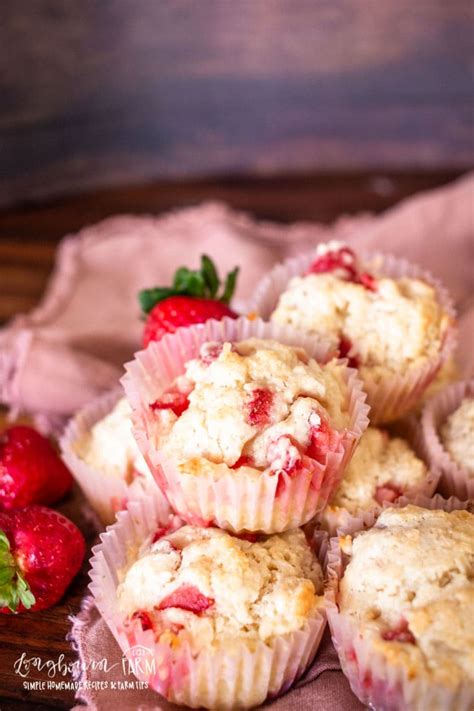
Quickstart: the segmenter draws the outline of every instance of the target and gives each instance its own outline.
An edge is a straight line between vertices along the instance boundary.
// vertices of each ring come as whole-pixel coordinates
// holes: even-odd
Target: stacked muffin
[[[112,598],[99,583],[105,576],[99,565],[94,574],[96,602],[126,651],[140,643],[152,650],[157,674],[150,680],[154,688],[175,703],[216,708],[252,707],[289,687],[314,658],[325,625],[323,571],[323,550],[303,533],[302,526],[322,511],[333,493],[367,423],[365,397],[357,377],[324,342],[307,339],[287,328],[245,318],[237,320],[226,319],[186,329],[152,344],[128,365],[124,385],[131,406],[135,437],[149,467],[171,507],[163,518],[150,514],[151,500],[139,500],[140,516],[151,523],[145,535],[126,535],[134,555],[108,564],[107,578],[120,568]]]
[[[136,674],[171,701],[196,708],[250,708],[289,688],[315,657],[328,611],[333,639],[355,694],[378,708],[468,708],[472,698],[468,633],[466,605],[472,603],[472,514],[457,511],[468,504],[433,496],[441,471],[413,420],[401,430],[389,424],[414,410],[453,349],[454,316],[446,293],[430,276],[403,262],[378,256],[362,262],[345,246],[332,243],[276,268],[259,287],[252,306],[263,318],[224,319],[177,331],[137,354],[123,381],[127,398],[107,417],[89,418],[89,427],[69,433],[66,448],[88,466],[89,481],[110,466],[129,487],[131,480],[154,478],[160,489],[142,488],[104,537],[93,561],[91,589],[101,612],[128,658],[145,649],[149,664],[137,668]],[[446,442],[457,438],[463,426],[453,420],[443,430]],[[117,444],[112,457],[103,456],[113,427]],[[321,528],[338,537],[331,539],[327,579],[325,561],[327,542]],[[142,456],[130,443],[131,428]],[[368,430],[366,394],[372,407]],[[450,444],[449,451],[460,453],[464,446]],[[451,624],[459,628],[459,636],[448,634]],[[408,499],[424,506],[401,505]]]

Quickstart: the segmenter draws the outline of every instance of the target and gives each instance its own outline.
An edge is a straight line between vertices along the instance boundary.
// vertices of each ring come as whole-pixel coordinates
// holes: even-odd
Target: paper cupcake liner
[[[467,682],[457,688],[450,688],[429,682],[426,678],[410,678],[404,667],[391,664],[383,654],[374,650],[370,642],[361,636],[357,623],[352,620],[351,616],[340,611],[337,604],[340,582],[347,562],[338,544],[338,539],[334,538],[330,541],[327,559],[327,573],[328,581],[325,596],[325,602],[332,639],[340,660],[342,669],[349,681],[352,690],[361,702],[379,711],[431,711],[435,709],[449,709],[449,711],[469,711],[473,708],[474,700],[473,688]],[[453,497],[447,500],[438,495],[429,500],[425,500],[425,508],[449,511],[468,508],[468,504]]]
[[[362,433],[368,423],[364,392],[354,370],[344,367],[343,374],[348,390],[349,428],[342,435],[337,451],[328,454],[327,460],[322,464],[308,458],[309,464],[294,477],[285,476],[285,486],[277,491],[279,478],[266,472],[230,473],[217,477],[212,473],[203,473],[195,476],[179,473],[176,466],[152,445],[150,434],[157,425],[149,406],[177,376],[183,374],[186,361],[198,356],[200,346],[207,341],[239,341],[251,337],[277,340],[283,343],[305,348],[309,355],[324,363],[333,355],[327,345],[306,337],[290,329],[256,320],[241,318],[211,321],[199,326],[183,329],[136,354],[135,360],[126,365],[127,374],[122,381],[133,410],[134,433],[143,454],[160,486],[179,515],[189,522],[204,525],[214,524],[235,532],[244,531],[279,532],[302,525],[323,509],[336,487]]]
[[[86,463],[77,453],[74,448],[74,444],[89,433],[92,427],[107,415],[124,395],[122,388],[118,387],[111,391],[104,394],[85,407],[75,416],[70,420],[60,440],[60,446],[63,459],[81,488],[87,500],[99,517],[101,522],[105,526],[113,522],[118,511],[123,509],[129,499],[146,493],[156,488],[156,484],[153,478],[138,475],[131,484],[127,484],[122,478],[108,475]]]
[[[392,278],[410,277],[424,280],[435,288],[439,301],[450,317],[451,325],[444,335],[440,352],[437,356],[420,366],[411,368],[404,374],[392,374],[381,382],[365,378],[362,383],[367,394],[367,401],[371,408],[370,420],[373,425],[395,421],[412,410],[443,364],[454,350],[456,343],[456,332],[454,325],[456,316],[453,303],[446,289],[428,272],[405,260],[396,258],[390,255],[372,254],[361,252],[361,260],[367,265],[373,264],[376,272]],[[269,319],[275,309],[281,293],[285,290],[290,279],[305,273],[314,259],[314,250],[294,258],[291,258],[276,266],[260,283],[248,305],[248,311],[255,313],[264,319]]]
[[[444,446],[439,435],[440,428],[448,416],[455,411],[465,397],[474,397],[474,378],[469,381],[460,382],[446,388],[432,399],[425,407],[422,412],[421,423],[422,440],[425,454],[432,465],[438,467],[441,471],[441,478],[439,486],[440,492],[447,496],[454,495],[463,499],[474,499],[474,477],[454,460]]]
[[[360,530],[365,530],[373,526],[381,511],[388,506],[397,508],[412,503],[423,506],[423,502],[429,501],[434,494],[439,484],[441,473],[437,467],[429,462],[424,449],[421,430],[414,417],[408,419],[394,435],[401,436],[409,442],[418,457],[423,460],[428,467],[427,475],[421,485],[407,489],[403,496],[394,502],[376,506],[365,509],[360,508],[352,513],[343,507],[329,506],[318,516],[318,525],[328,532],[329,536],[352,534]]]
[[[198,652],[192,651],[188,641],[173,647],[163,642],[156,641],[152,630],[143,630],[139,621],[129,623],[118,608],[116,590],[120,581],[119,575],[130,563],[130,551],[136,550],[148,536],[159,527],[167,526],[174,514],[159,490],[152,496],[130,502],[127,511],[118,513],[117,522],[102,535],[100,544],[94,548],[90,576],[91,580],[90,589],[98,608],[139,680],[148,682],[151,687],[172,702],[196,708],[226,709],[247,708],[258,705],[267,698],[286,691],[311,663],[319,646],[326,623],[324,607],[320,608],[301,630],[278,637],[268,644],[258,640],[251,650],[244,641],[237,640],[230,646],[207,647]],[[317,553],[321,562],[327,554],[327,539],[320,539]]]

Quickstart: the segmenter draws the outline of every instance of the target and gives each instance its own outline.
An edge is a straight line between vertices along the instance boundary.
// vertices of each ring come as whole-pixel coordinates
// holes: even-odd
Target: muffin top
[[[302,531],[297,529],[280,534],[251,540],[236,537],[220,529],[185,526],[153,542],[147,541],[125,574],[117,592],[119,609],[130,618],[138,618],[144,627],[153,629],[156,638],[163,642],[189,641],[195,650],[240,639],[253,646],[259,640],[269,643],[273,637],[301,629],[322,605],[323,578],[321,568]]]
[[[393,279],[381,275],[375,276],[367,271],[367,265],[361,265],[353,251],[340,242],[331,242],[317,247],[315,260],[304,276],[291,278],[270,319],[279,324],[290,325],[309,334],[320,335],[330,339],[335,348],[339,348],[341,355],[348,355],[353,365],[376,380],[386,376],[388,372],[403,373],[411,367],[419,365],[439,353],[449,319],[438,300],[435,289],[423,280],[407,277]]]
[[[368,509],[387,502],[392,502],[411,489],[416,489],[422,485],[427,475],[427,468],[424,462],[418,458],[407,441],[398,437],[392,437],[385,431],[375,427],[370,427],[363,433],[356,450],[344,473],[344,476],[330,503],[330,507],[342,507],[353,513],[359,509]]]
[[[388,509],[382,512],[373,528],[354,537],[341,539],[343,550],[351,555],[340,584],[339,605],[341,611],[350,615],[358,622],[360,633],[369,640],[376,650],[386,656],[391,663],[405,667],[410,677],[427,676],[434,682],[452,686],[464,680],[474,681],[474,535],[474,516],[466,511],[447,512],[408,506],[401,509]]]
[[[447,451],[459,466],[466,470],[470,476],[474,476],[474,398],[470,397],[466,397],[462,401],[459,407],[447,418],[440,431],[442,441]]]
[[[139,450],[132,433],[131,416],[131,410],[126,398],[121,398],[108,415],[96,423],[86,435],[75,442],[73,446],[77,455],[91,467],[109,476],[123,478],[127,483],[131,482],[136,474],[150,476],[149,469]]]
[[[342,375],[344,367],[335,361],[321,366],[301,349],[266,340],[251,339],[239,343],[203,344],[199,358],[187,362],[185,376],[178,379],[167,393],[150,406],[156,415],[155,445],[188,475],[211,471],[217,476],[231,471],[237,475],[244,470],[296,471],[305,455],[324,459],[328,450],[337,448],[339,441],[338,435],[349,423],[347,389]]]

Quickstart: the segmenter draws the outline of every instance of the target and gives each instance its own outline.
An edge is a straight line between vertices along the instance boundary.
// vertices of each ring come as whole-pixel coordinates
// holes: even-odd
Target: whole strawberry
[[[8,614],[45,609],[52,606],[60,600],[71,581],[80,569],[86,550],[85,541],[80,531],[69,519],[55,511],[46,507],[33,505],[24,509],[7,513],[0,513],[0,612]]]
[[[6,430],[0,437],[0,512],[24,507],[33,503],[44,504],[52,504],[64,496],[71,488],[73,481],[71,474],[54,449],[51,443],[34,429],[27,426],[15,426]]]
[[[218,296],[220,281],[214,263],[204,254],[201,258],[201,269],[194,271],[181,267],[176,271],[172,287],[159,287],[140,291],[139,298],[142,310],[147,316],[143,336],[143,348],[150,342],[159,340],[167,333],[173,333],[179,328],[213,319],[219,320],[226,316],[234,319],[238,316],[228,305],[234,292],[238,273],[237,267],[227,275],[221,297]]]

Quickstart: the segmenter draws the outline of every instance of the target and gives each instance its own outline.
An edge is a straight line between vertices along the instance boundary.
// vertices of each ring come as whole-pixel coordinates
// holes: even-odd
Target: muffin
[[[132,433],[131,418],[131,409],[125,397],[119,399],[117,403],[107,415],[94,424],[90,430],[72,444],[77,455],[90,466],[98,470],[106,476],[122,478],[129,485],[136,476],[149,476],[150,472],[139,450]]]
[[[139,450],[132,433],[131,418],[131,410],[121,390],[114,390],[87,406],[71,420],[61,440],[62,455],[102,523],[106,526],[115,519],[116,512],[124,507],[128,499],[143,489],[156,486],[149,469]]]
[[[132,665],[136,649],[141,651],[142,663],[134,669],[136,675],[172,702],[189,706],[221,709],[248,708],[262,703],[266,697],[287,689],[312,661],[325,627],[322,569],[314,552],[300,529],[275,535],[238,537],[219,529],[183,525],[169,511],[157,496],[133,502],[104,536],[92,562],[91,587],[97,605]]]
[[[383,505],[396,502],[400,497],[412,497],[417,494],[430,495],[434,492],[438,479],[437,474],[429,472],[427,465],[418,455],[408,441],[400,437],[394,437],[384,430],[370,426],[363,434],[351,460],[344,473],[341,483],[321,516],[321,525],[332,535],[348,527],[353,531],[363,527],[368,520],[372,520],[371,514],[377,514]]]
[[[215,524],[233,531],[258,530],[271,533],[302,525],[322,509],[336,486],[357,439],[361,393],[354,396],[350,372],[337,359],[321,365],[301,348],[266,338],[236,339],[195,343],[195,357],[183,359],[182,370],[157,396],[141,398],[137,408],[136,433],[152,470],[176,511],[189,523],[201,525]],[[156,377],[145,368],[139,353],[137,365],[128,371],[140,376],[146,371],[146,379],[124,383],[133,404],[132,388],[155,381]],[[155,364],[164,360],[154,354]],[[270,331],[270,326],[262,324],[264,331]],[[203,336],[201,328],[194,332]]]
[[[466,511],[427,510],[410,505],[401,509],[388,508],[381,513],[374,527],[353,537],[340,538],[340,544],[349,561],[341,572],[336,599],[328,596],[328,614],[334,641],[344,670],[354,691],[361,701],[382,709],[469,708],[474,700],[474,631],[472,625],[474,613],[474,516]]]
[[[272,322],[289,326],[318,338],[325,337],[353,367],[357,367],[371,406],[371,423],[377,424],[398,419],[412,409],[453,348],[452,329],[454,315],[446,294],[430,276],[400,260],[378,256],[362,262],[351,249],[338,241],[317,246],[316,252],[287,262],[273,270],[259,289],[251,306],[263,317],[270,317]]]
[[[454,495],[461,499],[474,499],[474,380],[457,383],[446,388],[429,401],[423,410],[421,420],[421,428],[424,451],[429,462],[441,470],[440,491],[445,495]]]
[[[452,414],[448,416],[440,431],[441,440],[445,448],[458,467],[466,470],[470,478],[474,478],[474,397],[466,397]]]

